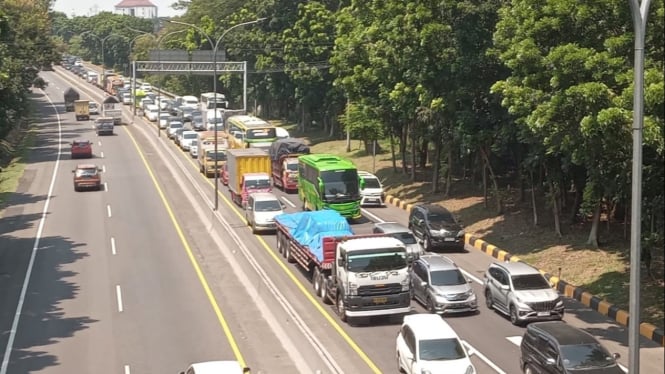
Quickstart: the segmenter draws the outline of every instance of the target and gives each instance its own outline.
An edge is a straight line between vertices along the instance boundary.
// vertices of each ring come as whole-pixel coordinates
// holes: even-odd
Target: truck
[[[115,96],[107,96],[104,100],[102,104],[102,116],[107,117],[112,117],[114,120],[114,124],[118,125],[122,124],[122,105],[119,101]]]
[[[239,149],[227,149],[226,171],[228,178],[228,187],[233,201],[240,206],[244,208],[247,202],[247,198],[250,193],[257,192],[271,192],[270,174],[271,170],[270,165],[270,157],[264,150],[253,148],[243,148]]]
[[[114,135],[114,118],[110,117],[98,117],[95,121],[95,128],[97,135]]]
[[[75,117],[77,121],[88,120],[90,119],[89,106],[89,101],[87,100],[78,100],[74,101],[74,107]]]
[[[275,217],[277,250],[288,262],[297,264],[310,274],[315,294],[320,297],[325,304],[333,304],[337,313],[342,321],[352,323],[351,319],[378,316],[389,316],[400,318],[411,311],[410,302],[410,281],[406,247],[401,241],[391,236],[382,234],[354,234],[348,222],[339,212],[332,210],[323,210],[281,214]]]
[[[200,172],[208,177],[214,177],[215,173],[215,135],[214,131],[205,131],[199,133],[197,139],[197,160]],[[217,163],[218,173],[227,160],[226,151],[228,147],[227,134],[223,131],[217,131]]]
[[[298,180],[298,156],[311,153],[308,145],[297,139],[281,139],[272,143],[269,149],[271,161],[272,179],[273,185],[280,187],[286,192],[297,190]]]
[[[67,112],[75,111],[74,110],[74,103],[75,101],[80,99],[80,96],[78,92],[74,88],[70,87],[64,93],[64,98],[65,108]]]

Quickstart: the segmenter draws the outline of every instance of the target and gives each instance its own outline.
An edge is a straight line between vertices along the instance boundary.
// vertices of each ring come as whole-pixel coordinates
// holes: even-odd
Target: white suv
[[[384,206],[384,192],[383,187],[379,179],[374,175],[368,172],[364,171],[358,171],[358,175],[363,181],[360,186],[361,186],[360,194],[361,196],[361,206],[373,205],[378,206]]]
[[[252,228],[252,232],[256,233],[259,231],[276,231],[275,216],[282,214],[285,207],[283,203],[272,193],[268,192],[256,192],[249,195],[245,209],[245,216],[247,224]]]
[[[396,353],[399,372],[404,372],[408,374],[435,373],[446,373],[475,374],[476,371],[461,340],[453,329],[438,314],[412,314],[406,315],[396,340]]]

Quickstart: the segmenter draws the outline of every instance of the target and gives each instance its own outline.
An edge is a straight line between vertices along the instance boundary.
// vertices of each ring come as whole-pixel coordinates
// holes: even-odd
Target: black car
[[[527,326],[520,346],[521,353],[520,360],[520,366],[524,374],[562,374],[577,373],[594,374],[598,373],[609,374],[625,374],[615,360],[620,357],[618,353],[610,354],[591,334],[560,321],[533,322]]]
[[[448,210],[441,206],[436,204],[418,204],[412,207],[409,217],[408,227],[417,239],[422,242],[425,251],[431,251],[436,248],[450,248],[460,250],[464,250],[464,232],[461,226],[453,215]]]

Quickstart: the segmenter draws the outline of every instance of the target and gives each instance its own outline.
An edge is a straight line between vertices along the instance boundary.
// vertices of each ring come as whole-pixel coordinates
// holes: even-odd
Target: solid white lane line
[[[111,237],[111,247],[112,255],[116,255],[117,251],[116,253],[116,245],[114,237]]]
[[[368,210],[364,209],[361,208],[361,212],[365,215],[370,217],[369,218],[373,220],[378,223],[380,223],[387,222],[385,221],[379,217],[369,212]]]
[[[116,297],[118,306],[118,310],[119,312],[123,312],[124,308],[123,309],[122,294],[121,289],[119,285],[116,285]]]
[[[100,141],[98,141],[98,145],[101,146],[102,144],[102,142]]]
[[[107,215],[109,218],[112,217],[112,214],[110,205],[107,205]]]
[[[48,100],[54,110],[58,124],[58,150],[48,191],[47,196],[38,227],[24,279],[17,305],[3,358],[2,364],[0,367],[0,374],[6,374],[7,372],[11,353],[24,303],[31,275],[44,226],[50,204],[50,200],[53,195],[53,192],[60,162],[60,156],[63,149],[62,144],[62,123],[56,106],[44,90],[40,90]]]
[[[460,267],[460,271],[468,278],[479,284],[483,285],[483,281],[479,278],[466,271]]]
[[[129,365],[124,365],[124,374],[131,374]]]
[[[110,191],[108,190],[108,186],[107,182],[104,182],[104,191],[106,192]]]
[[[104,151],[100,152],[100,157],[103,158],[104,158],[104,152],[102,152]]]
[[[466,341],[462,341],[462,342],[466,347],[468,351],[472,351],[472,354],[477,356],[489,366],[497,372],[495,373],[501,374],[505,374],[507,373],[502,370],[498,367],[498,366],[488,359],[488,358],[478,351]]]
[[[106,170],[105,165],[103,165],[102,168],[102,172],[104,172],[105,174]]]
[[[293,203],[288,199],[284,196],[282,196],[281,199],[287,204],[293,208],[294,208],[297,206]]]

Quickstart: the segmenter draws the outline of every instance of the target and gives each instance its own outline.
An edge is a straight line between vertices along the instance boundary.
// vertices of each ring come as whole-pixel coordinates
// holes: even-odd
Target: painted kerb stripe
[[[617,322],[623,325],[627,325],[629,320],[629,313],[606,301],[585,291],[581,288],[573,285],[547,273],[543,272],[547,279],[553,282],[557,291],[566,296],[573,298],[594,310],[613,319]],[[514,256],[507,252],[472,235],[467,233],[465,236],[465,243],[489,255],[502,261],[522,261],[516,256]],[[641,335],[665,347],[665,332],[654,325],[649,323],[640,323],[640,330]],[[391,195],[387,195],[385,201],[391,204],[409,212],[414,205]]]

